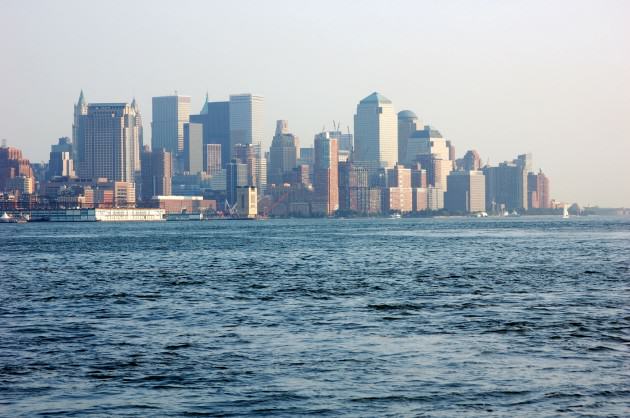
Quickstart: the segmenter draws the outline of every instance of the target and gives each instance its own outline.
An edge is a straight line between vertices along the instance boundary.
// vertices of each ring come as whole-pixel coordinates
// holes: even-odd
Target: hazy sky
[[[179,93],[192,96],[194,114],[200,110],[207,89],[211,100],[225,100],[230,93],[250,92],[265,95],[266,128],[270,143],[276,119],[288,119],[290,130],[299,136],[303,145],[312,143],[313,135],[336,119],[352,130],[352,117],[359,100],[377,90],[392,100],[397,110],[411,109],[455,144],[459,158],[467,149],[477,149],[484,160],[497,163],[525,152],[533,152],[535,168],[542,168],[551,179],[552,198],[606,206],[630,206],[630,1],[309,1],[54,1],[0,0],[0,137],[23,150],[33,162],[47,159],[50,145],[60,136],[71,136],[72,109],[82,87],[90,102],[138,100],[145,124],[145,142],[150,142],[151,96]]]

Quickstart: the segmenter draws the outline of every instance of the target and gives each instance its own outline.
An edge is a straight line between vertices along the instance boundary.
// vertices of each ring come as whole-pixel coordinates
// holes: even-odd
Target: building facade
[[[380,168],[392,168],[396,164],[398,156],[397,117],[391,101],[376,91],[359,102],[354,119],[355,139],[354,161],[372,163],[371,167]]]

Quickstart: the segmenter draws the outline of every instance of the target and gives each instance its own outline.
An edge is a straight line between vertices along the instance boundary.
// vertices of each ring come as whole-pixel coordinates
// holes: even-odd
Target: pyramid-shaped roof
[[[386,103],[391,104],[392,102],[387,98],[381,94],[377,92],[374,92],[368,96],[362,100],[361,99],[361,103]]]

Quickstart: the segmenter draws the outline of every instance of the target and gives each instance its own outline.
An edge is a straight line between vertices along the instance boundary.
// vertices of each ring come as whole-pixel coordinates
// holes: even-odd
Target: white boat
[[[26,223],[27,219],[23,217],[13,217],[4,212],[2,216],[0,216],[0,223]]]
[[[394,213],[390,215],[390,218],[393,219],[401,219],[401,214],[397,213]]]
[[[565,204],[563,208],[563,219],[568,219],[570,216],[568,210],[568,206]]]

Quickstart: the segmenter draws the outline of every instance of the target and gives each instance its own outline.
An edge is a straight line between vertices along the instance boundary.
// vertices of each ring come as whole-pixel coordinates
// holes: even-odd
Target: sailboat
[[[567,219],[569,218],[568,205],[565,204],[563,208],[563,219]]]

